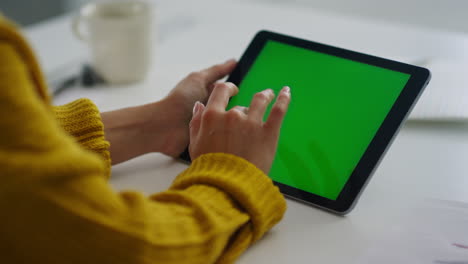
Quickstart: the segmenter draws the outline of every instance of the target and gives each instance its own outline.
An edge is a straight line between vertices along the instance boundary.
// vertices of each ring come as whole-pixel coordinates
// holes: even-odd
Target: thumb
[[[203,104],[198,101],[194,104],[193,113],[192,119],[189,126],[190,128],[190,137],[191,139],[198,134],[198,132],[200,128],[201,121],[201,117],[205,107]]]
[[[201,71],[201,72],[205,74],[207,84],[210,84],[216,82],[216,81],[221,79],[227,75],[231,73],[237,64],[236,60],[232,59],[230,59],[224,63],[215,65]]]

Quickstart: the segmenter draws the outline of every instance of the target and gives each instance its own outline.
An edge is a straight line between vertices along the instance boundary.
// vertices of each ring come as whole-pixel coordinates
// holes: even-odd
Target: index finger
[[[286,113],[287,112],[291,97],[290,90],[289,86],[285,86],[280,92],[271,110],[270,115],[267,120],[265,124],[268,128],[272,129],[273,135],[278,136],[281,126],[283,120]]]
[[[237,94],[238,90],[237,86],[232,83],[228,82],[224,83],[217,83],[214,88],[214,89],[209,98],[208,102],[206,106],[207,109],[215,109],[221,111],[225,111],[227,105],[229,101],[229,98]]]

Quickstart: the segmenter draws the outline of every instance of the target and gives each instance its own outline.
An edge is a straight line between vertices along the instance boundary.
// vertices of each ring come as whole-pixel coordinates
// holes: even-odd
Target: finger
[[[231,73],[237,64],[237,62],[235,59],[231,59],[223,63],[214,65],[201,71],[201,73],[205,76],[207,84],[211,84],[220,79]]]
[[[281,90],[278,96],[274,105],[273,106],[267,121],[265,125],[267,128],[272,129],[274,135],[279,135],[279,133],[281,126],[283,120],[288,108],[290,101],[291,96],[290,92],[290,88],[286,86]]]
[[[217,81],[215,82],[214,82],[208,85],[208,93],[211,94],[211,93],[214,89],[214,88],[218,83],[222,83],[221,81]]]
[[[227,105],[230,97],[235,96],[233,95],[237,94],[238,90],[237,86],[232,83],[228,82],[224,83],[218,83],[216,84],[212,93],[210,96],[206,107],[210,109],[221,111],[225,111]]]
[[[249,108],[241,106],[236,106],[231,109],[234,110],[244,113],[246,115],[248,114],[249,110]]]
[[[269,89],[268,89],[261,92],[255,94],[253,98],[250,107],[248,118],[259,122],[263,121],[263,117],[265,113],[267,107],[271,102],[275,96],[273,90]]]
[[[201,117],[205,107],[203,104],[198,101],[197,101],[194,106],[193,111],[193,115],[189,125],[190,129],[190,137],[197,135],[200,128],[201,121]]]

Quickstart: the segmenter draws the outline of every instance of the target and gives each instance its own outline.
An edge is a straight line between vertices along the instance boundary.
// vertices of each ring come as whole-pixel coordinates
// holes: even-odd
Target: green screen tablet
[[[378,67],[290,45],[272,40],[268,40],[247,73],[239,84],[239,94],[230,101],[228,108],[238,105],[248,106],[254,94],[261,89],[272,88],[277,94],[285,84],[291,87],[293,96],[288,113],[284,121],[279,142],[277,155],[269,176],[275,181],[333,200],[337,198],[354,169],[393,105],[410,78],[409,74]]]
[[[256,92],[269,88],[278,93],[283,86],[290,86],[292,97],[289,109],[282,126],[276,157],[269,175],[285,195],[340,213],[346,213],[351,209],[388,145],[429,79],[430,75],[428,70],[418,67],[291,37],[271,32],[262,31],[257,34],[228,80],[238,85],[239,93],[231,99],[227,109],[237,105],[248,106]],[[270,114],[268,108],[265,118]]]

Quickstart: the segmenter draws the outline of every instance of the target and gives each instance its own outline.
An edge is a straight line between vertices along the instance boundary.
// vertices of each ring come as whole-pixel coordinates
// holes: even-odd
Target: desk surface
[[[55,103],[63,103],[81,97],[88,97],[95,101],[102,111],[143,103],[160,99],[188,72],[240,55],[257,30],[265,28],[334,45],[387,57],[417,60],[430,57],[451,58],[460,57],[467,58],[468,36],[456,33],[441,32],[399,25],[390,25],[301,8],[225,1],[190,1],[181,8],[172,0],[158,5],[156,12],[159,35],[154,56],[152,71],[145,82],[124,87],[103,87],[89,90],[81,88],[68,91],[55,99]],[[465,175],[468,170],[468,125],[461,123],[407,123],[400,132],[363,194],[354,211],[348,217],[339,217],[288,199],[288,210],[284,220],[240,258],[239,263],[340,263],[359,259],[380,233],[392,225],[393,220],[405,210],[427,198],[464,201],[468,203],[468,179]],[[46,73],[64,65],[81,63],[86,57],[86,46],[73,37],[70,28],[70,16],[64,16],[26,29],[26,34],[38,53]],[[111,183],[116,189],[137,189],[149,194],[164,190],[186,165],[159,154],[149,154],[114,167]]]

